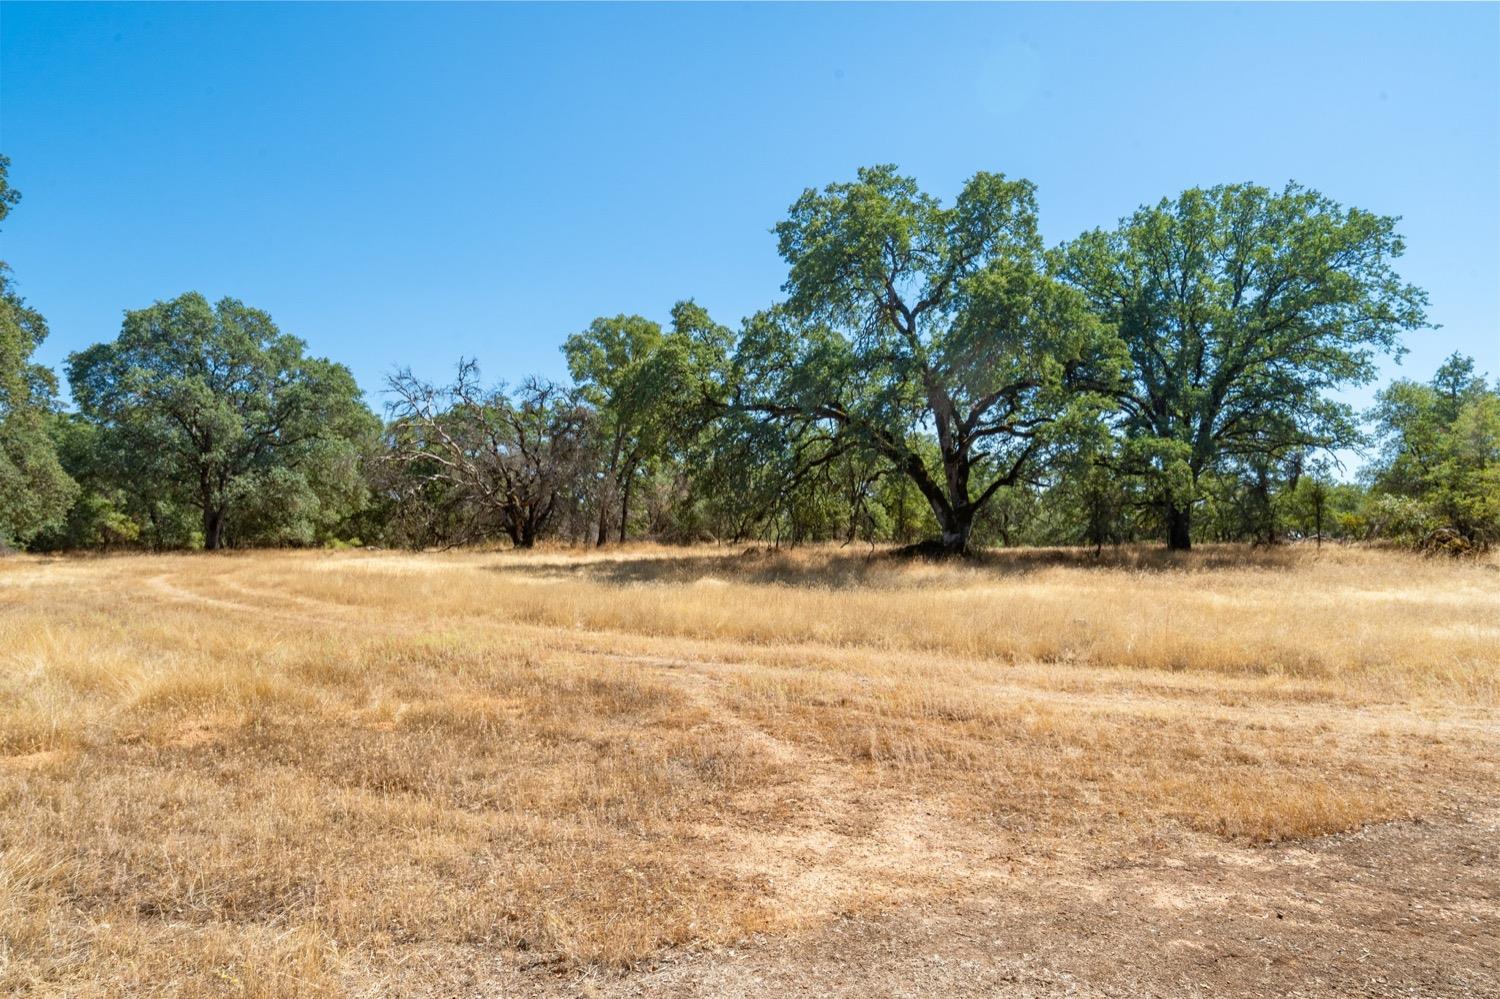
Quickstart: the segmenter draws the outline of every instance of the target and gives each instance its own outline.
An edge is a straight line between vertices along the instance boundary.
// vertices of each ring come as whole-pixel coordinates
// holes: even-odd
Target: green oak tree
[[[1111,387],[1123,364],[1117,340],[1088,310],[1082,294],[1046,276],[1032,184],[991,173],[974,174],[947,207],[889,165],[861,169],[854,181],[805,191],[776,229],[781,254],[790,267],[786,302],[747,321],[736,356],[734,405],[790,425],[816,428],[839,447],[856,447],[879,456],[921,493],[937,522],[943,551],[961,554],[968,546],[976,515],[1001,489],[1024,481],[1070,440],[1095,427],[1106,402],[1097,389]]]
[[[1292,529],[1305,538],[1312,537],[1319,548],[1326,537],[1341,537],[1343,532],[1343,523],[1357,507],[1363,491],[1357,484],[1339,482],[1333,476],[1331,463],[1325,458],[1318,458],[1298,466],[1296,475],[1281,498],[1282,516]]]
[[[15,290],[8,266],[0,261],[0,545],[25,543],[45,529],[60,526],[78,490],[59,462],[48,426],[56,407],[56,383],[52,371],[31,361],[34,352],[49,332],[42,314],[27,306]],[[0,221],[4,220],[21,196],[8,182],[9,159],[0,155]]]
[[[1456,354],[1447,359],[1428,384],[1399,379],[1379,393],[1373,414],[1383,450],[1370,475],[1375,493],[1409,502],[1405,517],[1398,518],[1414,542],[1437,530],[1455,531],[1467,544],[1484,547],[1500,541],[1500,384],[1492,389],[1482,376],[1475,375],[1473,360]]]
[[[1094,312],[1117,329],[1129,350],[1131,374],[1117,392],[1131,465],[1151,481],[1163,512],[1169,547],[1186,550],[1192,542],[1192,515],[1202,475],[1232,461],[1276,462],[1297,452],[1349,445],[1360,437],[1353,410],[1328,398],[1328,389],[1373,379],[1377,352],[1400,352],[1399,334],[1425,325],[1425,294],[1401,280],[1391,264],[1404,250],[1394,219],[1347,207],[1293,183],[1278,193],[1249,183],[1192,190],[1137,211],[1112,231],[1094,230],[1059,248],[1053,260],[1062,277],[1085,294]]]
[[[82,415],[102,429],[102,441],[125,466],[154,469],[156,495],[198,509],[204,547],[213,551],[229,543],[307,543],[350,511],[363,499],[356,461],[380,427],[346,366],[306,355],[304,342],[279,330],[269,315],[228,297],[213,305],[196,292],[127,313],[118,339],[74,353],[67,362],[70,385]]]
[[[602,479],[596,500],[598,511],[597,545],[607,543],[611,507],[618,503],[618,540],[626,541],[632,487],[638,473],[659,446],[667,414],[645,387],[646,369],[651,366],[664,338],[661,325],[636,314],[596,318],[586,330],[569,336],[563,346],[570,373],[586,399],[597,410],[602,447]]]
[[[597,318],[587,329],[568,338],[562,348],[582,398],[596,409],[601,446],[602,486],[596,499],[598,510],[597,544],[606,544],[612,507],[618,518],[618,539],[625,542],[629,528],[632,494],[640,477],[701,429],[706,389],[723,366],[731,334],[712,320],[704,309],[689,300],[674,305],[670,329],[636,314]]]

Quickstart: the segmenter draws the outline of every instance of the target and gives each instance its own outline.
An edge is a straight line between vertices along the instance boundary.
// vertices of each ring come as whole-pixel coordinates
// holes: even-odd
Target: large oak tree
[[[780,251],[790,268],[785,303],[748,321],[737,355],[736,405],[792,424],[821,429],[834,445],[868,449],[913,482],[933,512],[945,550],[963,552],[977,514],[1001,488],[1027,480],[1061,446],[1095,422],[1103,403],[1094,390],[1111,384],[1122,364],[1115,339],[1087,310],[1083,296],[1046,276],[1032,184],[991,173],[975,174],[947,207],[888,165],[861,169],[855,181],[805,191],[776,229]]]
[[[1095,230],[1060,248],[1055,259],[1062,276],[1086,295],[1093,310],[1116,328],[1130,351],[1131,375],[1118,389],[1130,469],[1151,482],[1163,513],[1170,548],[1189,549],[1200,476],[1234,462],[1266,463],[1300,451],[1341,447],[1359,440],[1354,412],[1328,396],[1329,389],[1374,378],[1376,353],[1400,351],[1399,334],[1424,325],[1425,294],[1401,280],[1391,264],[1404,250],[1394,219],[1343,205],[1294,184],[1277,193],[1249,183],[1192,190],[1137,211],[1112,231]]]
[[[103,429],[102,440],[126,463],[159,470],[158,494],[199,509],[205,549],[224,547],[239,514],[242,528],[267,518],[315,518],[319,503],[344,502],[361,490],[355,462],[360,448],[378,432],[378,424],[346,366],[304,354],[304,342],[279,330],[269,315],[229,297],[212,306],[196,292],[127,313],[118,339],[72,354],[67,365],[73,396],[84,416]],[[263,524],[253,524],[258,534],[266,534]]]

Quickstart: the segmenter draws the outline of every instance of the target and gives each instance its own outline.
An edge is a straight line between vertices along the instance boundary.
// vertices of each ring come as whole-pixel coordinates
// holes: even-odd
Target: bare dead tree
[[[594,415],[573,391],[544,379],[528,378],[511,394],[503,385],[484,387],[476,361],[461,359],[454,383],[438,387],[403,370],[388,379],[390,425],[386,461],[399,468],[397,496],[441,496],[450,506],[451,543],[464,543],[503,533],[516,547],[531,548],[558,514],[584,494],[594,436]]]

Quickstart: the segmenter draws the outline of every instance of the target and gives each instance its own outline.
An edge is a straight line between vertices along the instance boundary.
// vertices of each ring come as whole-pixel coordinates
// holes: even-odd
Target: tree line
[[[629,540],[919,542],[950,554],[989,544],[1113,544],[1158,537],[1177,550],[1203,540],[1386,538],[1459,550],[1500,541],[1500,389],[1456,354],[1428,381],[1396,380],[1366,415],[1332,398],[1332,390],[1373,380],[1379,355],[1400,355],[1402,334],[1427,327],[1425,294],[1394,270],[1404,248],[1394,219],[1347,207],[1292,183],[1278,191],[1246,183],[1188,190],[1055,247],[1043,245],[1032,183],[978,172],[947,205],[890,166],[875,166],[846,182],[804,191],[774,231],[788,269],[782,300],[730,329],[690,299],[675,304],[666,326],[634,314],[599,318],[562,344],[571,381],[487,382],[475,360],[461,358],[451,380],[437,385],[403,369],[386,379],[384,414],[373,412],[346,366],[315,356],[258,308],[190,293],[126,313],[118,336],[67,358],[72,409],[59,405],[57,376],[31,359],[48,330],[0,264],[0,543],[39,550],[367,544],[431,547],[505,540],[526,548],[545,538],[598,545]],[[1360,448],[1373,457],[1357,483],[1337,478],[1334,454]],[[19,200],[0,157],[0,221]]]

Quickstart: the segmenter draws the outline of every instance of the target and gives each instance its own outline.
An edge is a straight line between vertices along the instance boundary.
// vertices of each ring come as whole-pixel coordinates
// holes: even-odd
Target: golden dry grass
[[[774,554],[637,547],[626,553],[315,553],[4,560],[0,574],[0,990],[47,995],[465,994],[502,972],[634,967],[660,953],[813,929],[836,916],[984,890],[1002,878],[1039,878],[1206,843],[1237,850],[1429,815],[1493,794],[1500,690],[1500,565],[1433,561],[1364,549],[1209,550],[1182,557],[1134,549],[1097,560],[1072,552],[1005,552],[968,565],[914,564],[850,548]]]

